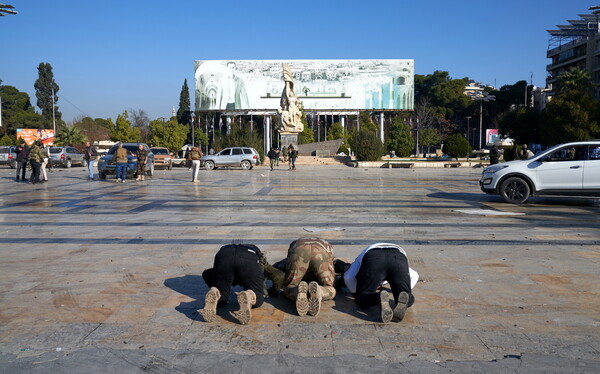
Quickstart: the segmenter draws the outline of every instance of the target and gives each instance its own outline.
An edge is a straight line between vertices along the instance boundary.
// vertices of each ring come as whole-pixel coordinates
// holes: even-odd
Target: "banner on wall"
[[[207,110],[277,110],[280,106],[280,99],[284,85],[282,63],[288,64],[293,74],[295,95],[302,101],[305,110],[325,110],[329,109],[352,110],[385,109],[412,110],[414,106],[414,60],[406,59],[395,59],[391,60],[219,60],[195,61],[195,107],[196,111]]]
[[[490,145],[496,143],[499,139],[500,141],[500,137],[498,129],[487,129],[486,132],[486,144]]]
[[[54,145],[54,131],[51,129],[19,129],[18,127],[16,134],[17,139],[23,138],[28,145],[31,145],[34,141],[39,139],[43,144],[48,145]]]

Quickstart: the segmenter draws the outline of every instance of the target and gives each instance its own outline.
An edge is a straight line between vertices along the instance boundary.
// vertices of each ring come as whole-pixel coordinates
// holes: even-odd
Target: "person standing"
[[[350,267],[343,275],[345,285],[355,296],[355,303],[363,309],[373,305],[381,304],[381,321],[385,323],[392,321],[398,322],[403,319],[407,309],[414,303],[414,297],[412,291],[419,278],[418,273],[410,268],[405,251],[397,245],[389,243],[376,243],[363,250]],[[391,287],[392,296],[385,290],[378,291],[386,280]]]
[[[271,148],[267,154],[267,157],[269,157],[270,163],[270,169],[273,170],[275,164],[278,157],[278,154],[274,147],[271,147]]]
[[[146,163],[147,165],[148,157],[148,152],[144,147],[142,144],[139,144],[136,156],[137,156],[137,176],[136,180],[144,180],[145,168]]]
[[[49,151],[48,147],[43,143],[41,143],[40,148],[41,152],[43,156],[42,162],[40,166],[40,182],[45,184],[48,180],[47,174],[47,170],[46,168],[49,162],[49,155],[48,151]]]
[[[493,165],[498,163],[499,161],[499,154],[498,149],[495,144],[494,144],[490,150],[490,165]]]
[[[189,153],[189,157],[191,161],[192,175],[192,182],[194,183],[198,183],[199,172],[201,161],[201,159],[203,155],[202,150],[197,147],[192,147],[192,148]]]
[[[24,140],[21,140],[19,146],[17,146],[15,150],[16,156],[16,180],[17,182],[21,181],[25,182],[26,181],[25,177],[27,166],[29,155],[29,149],[27,145]]]
[[[31,148],[28,156],[30,164],[32,168],[32,174],[30,178],[30,183],[33,184],[39,183],[40,179],[40,171],[44,156],[42,149],[41,149],[39,140],[36,140],[33,144]]]
[[[94,165],[96,160],[98,156],[98,153],[96,147],[90,144],[92,143],[86,141],[85,146],[86,146],[85,153],[84,157],[87,162],[88,171],[88,175],[87,179],[90,181],[94,181]]]
[[[319,238],[302,238],[292,242],[288,248],[287,262],[284,283],[284,294],[289,299],[295,301],[298,315],[303,316],[307,314],[314,316],[318,315],[323,300],[332,300],[336,294],[336,290],[334,286],[335,276],[333,261],[333,248],[328,242]],[[308,284],[307,281],[315,279]]]
[[[128,151],[124,148],[122,143],[119,143],[117,148],[114,154],[114,158],[116,163],[116,180],[118,184],[120,182],[125,184],[125,180],[127,175],[128,157]]]
[[[283,158],[283,162],[286,163],[288,162],[288,147],[283,147],[282,152]]]

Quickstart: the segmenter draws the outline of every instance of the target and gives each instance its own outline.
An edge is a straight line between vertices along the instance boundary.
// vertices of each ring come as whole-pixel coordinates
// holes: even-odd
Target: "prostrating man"
[[[389,243],[376,243],[367,247],[355,260],[343,276],[345,285],[355,296],[355,303],[363,309],[379,303],[381,307],[381,318],[384,323],[392,321],[398,322],[403,319],[407,309],[414,303],[414,297],[411,290],[417,283],[419,276],[417,272],[410,268],[405,251],[400,246]],[[384,282],[388,282],[392,291],[392,296],[385,290],[378,291]]]
[[[334,299],[336,292],[334,285],[335,275],[333,263],[333,248],[328,242],[319,238],[302,238],[292,242],[288,248],[287,263],[284,284],[284,295],[295,302],[297,313],[301,316],[308,314],[314,316],[318,315],[322,301]]]
[[[252,244],[232,244],[221,247],[215,257],[213,268],[205,270],[202,275],[205,282],[210,288],[205,297],[205,306],[199,312],[207,322],[212,322],[216,318],[216,307],[226,305],[232,285],[241,285],[245,290],[236,294],[240,309],[231,314],[242,324],[249,324],[251,317],[251,309],[262,305],[267,294],[266,290],[265,273],[273,282],[273,291],[277,291],[281,288],[283,281],[283,273],[269,265],[259,248]]]

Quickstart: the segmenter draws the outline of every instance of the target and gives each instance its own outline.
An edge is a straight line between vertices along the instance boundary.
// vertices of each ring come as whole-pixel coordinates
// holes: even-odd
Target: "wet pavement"
[[[227,170],[201,171],[199,184],[192,183],[188,169],[157,171],[154,178],[117,184],[114,180],[87,182],[84,168],[54,169],[47,184],[35,185],[13,182],[14,170],[0,167],[0,372],[170,373],[229,372],[523,372],[600,372],[600,199],[533,198],[523,206],[504,204],[499,197],[482,194],[477,184],[482,169],[377,169],[300,165],[296,171],[258,167],[251,171]],[[366,245],[383,240],[401,245],[421,278],[414,290],[416,300],[401,323],[379,324],[377,308],[357,309],[348,291],[325,303],[318,317],[298,317],[292,303],[281,296],[268,299],[262,307],[253,311],[251,324],[242,327],[228,313],[237,308],[234,295],[212,324],[204,322],[199,314],[207,287],[200,276],[220,246],[238,240],[258,245],[272,262],[284,258],[290,242],[302,236],[318,236],[332,242],[336,256],[351,261]]]

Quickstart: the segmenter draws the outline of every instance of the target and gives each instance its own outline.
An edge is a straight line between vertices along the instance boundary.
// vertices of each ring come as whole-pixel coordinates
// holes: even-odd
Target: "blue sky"
[[[203,1],[181,0],[170,1],[138,0],[117,1],[61,0],[7,0],[20,14],[0,18],[1,51],[0,76],[3,85],[11,85],[30,94],[34,107],[36,103],[34,87],[39,62],[48,62],[53,66],[54,76],[60,88],[58,106],[67,122],[80,115],[113,119],[124,110],[143,109],[152,119],[170,115],[172,106],[177,107],[184,78],[193,88],[194,60],[219,59],[414,59],[416,74],[429,74],[436,70],[447,70],[453,78],[465,77],[499,87],[532,77],[536,86],[545,86],[546,53],[549,37],[546,31],[588,12],[589,7],[600,3],[579,0],[427,1],[381,0],[373,1],[304,0],[299,2],[267,1]]]

